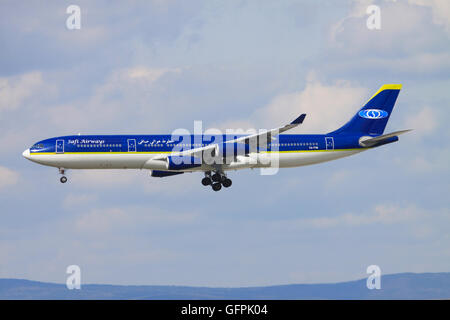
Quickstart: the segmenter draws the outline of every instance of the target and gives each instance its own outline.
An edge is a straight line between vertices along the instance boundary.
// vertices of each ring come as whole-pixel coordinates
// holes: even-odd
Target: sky
[[[368,265],[379,265],[382,274],[405,272],[450,272],[450,169],[450,2],[446,0],[348,1],[176,1],[166,0],[118,2],[104,1],[5,1],[0,2],[0,278],[16,278],[65,283],[67,265],[80,265],[82,283],[212,286],[232,287],[300,283],[337,282],[365,278]],[[302,113],[308,113],[303,124],[289,133],[325,133],[340,127],[385,83],[404,84],[385,132],[414,128],[394,143],[347,158],[317,165],[280,170],[276,175],[261,175],[257,169],[229,173],[234,186],[218,193],[202,186],[200,172],[161,179],[151,178],[146,170],[68,170],[68,183],[61,185],[57,169],[38,165],[23,158],[22,151],[41,139],[72,134],[169,134],[177,128],[193,129],[195,119],[203,121],[203,128],[272,128],[284,125]],[[81,8],[81,30],[66,29],[67,7],[73,3]],[[373,3],[380,7],[381,29],[368,30],[366,8]]]

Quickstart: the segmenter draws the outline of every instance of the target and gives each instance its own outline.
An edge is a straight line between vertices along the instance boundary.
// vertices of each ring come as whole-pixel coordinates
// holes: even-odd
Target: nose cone
[[[24,158],[29,159],[30,159],[30,149],[26,149],[22,154]]]

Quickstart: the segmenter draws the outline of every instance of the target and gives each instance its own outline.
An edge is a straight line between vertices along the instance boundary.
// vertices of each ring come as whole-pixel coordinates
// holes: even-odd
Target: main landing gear
[[[218,191],[221,190],[222,186],[226,188],[231,187],[232,183],[231,179],[227,178],[225,174],[220,172],[215,172],[215,173],[211,175],[211,172],[205,172],[205,176],[201,181],[204,186],[206,186],[211,185],[211,186],[214,191]]]
[[[62,183],[66,183],[68,179],[66,178],[68,177],[64,176],[65,170],[63,168],[59,168],[59,174],[63,175],[62,176],[60,179],[61,184]]]

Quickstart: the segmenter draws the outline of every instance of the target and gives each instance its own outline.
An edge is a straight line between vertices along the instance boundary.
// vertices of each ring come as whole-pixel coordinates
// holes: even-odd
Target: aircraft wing
[[[240,142],[244,143],[249,144],[254,141],[255,143],[259,140],[264,139],[267,144],[270,140],[271,142],[272,137],[280,134],[286,131],[296,127],[301,124],[304,120],[306,116],[306,114],[302,114],[290,123],[282,127],[276,128],[268,131],[264,131],[256,134],[251,135],[238,138],[227,142],[233,143],[236,142]]]
[[[298,126],[305,120],[306,114],[302,114],[290,123],[282,127],[276,128],[271,130],[265,131],[259,133],[241,137],[231,140],[223,141],[223,143],[242,143],[254,145],[266,144],[270,142],[273,137]],[[202,157],[203,152],[207,151],[212,152],[214,150],[218,151],[219,145],[214,143],[206,146],[188,150],[177,152],[173,155],[182,156]],[[168,157],[165,155],[158,158],[162,160]]]

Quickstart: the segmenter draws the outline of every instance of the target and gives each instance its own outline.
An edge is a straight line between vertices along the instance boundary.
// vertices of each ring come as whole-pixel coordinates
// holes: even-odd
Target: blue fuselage
[[[170,135],[77,135],[57,137],[43,140],[33,145],[30,149],[31,154],[37,153],[41,154],[50,153],[121,153],[127,152],[148,153],[166,153],[171,152],[176,149],[177,151],[197,148],[208,145],[212,143],[222,143],[236,137],[222,136],[216,136],[194,135],[178,137],[174,138]],[[289,152],[323,150],[362,149],[358,141],[361,136],[349,135],[295,135],[288,134],[284,135],[280,135],[275,139],[268,143],[267,151]]]

